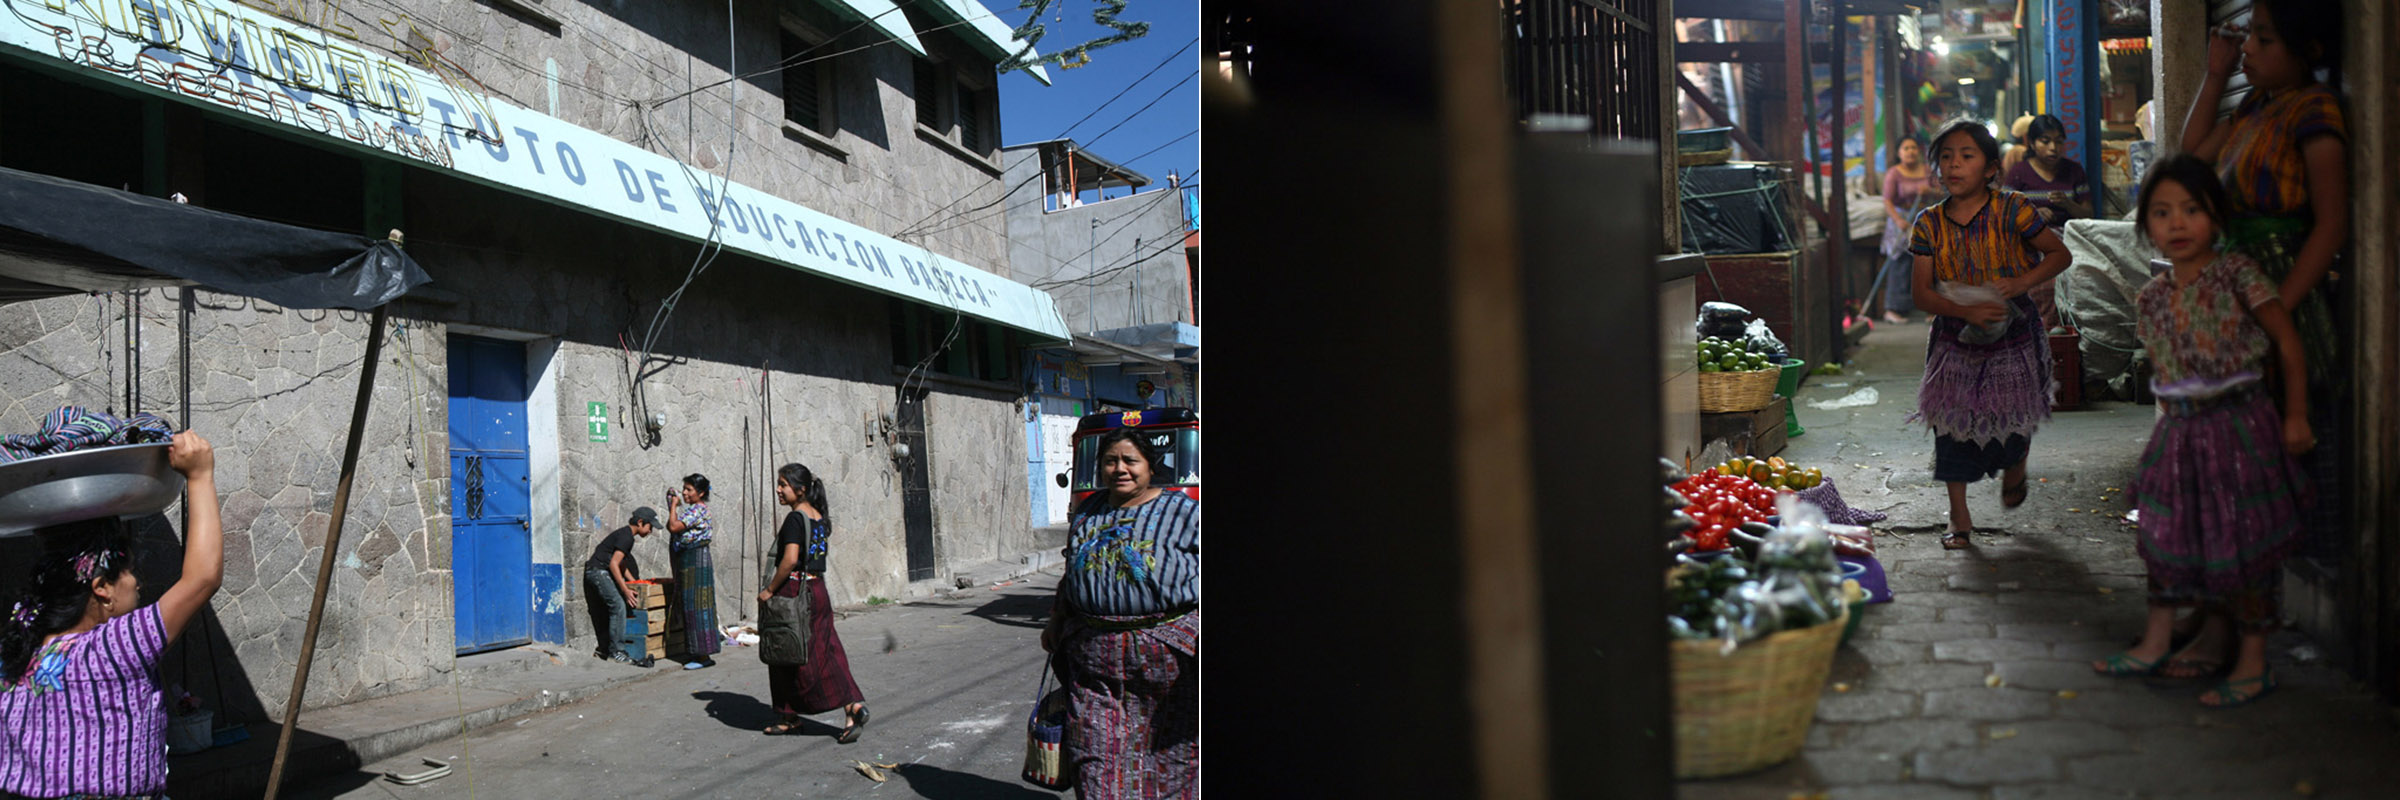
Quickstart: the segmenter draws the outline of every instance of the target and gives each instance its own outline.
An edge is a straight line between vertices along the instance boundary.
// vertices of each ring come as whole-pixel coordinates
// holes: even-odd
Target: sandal
[[[2160,676],[2175,679],[2197,679],[2221,676],[2231,669],[2230,661],[2206,658],[2177,656],[2168,658],[2159,673]]]
[[[2219,700],[2210,703],[2205,693],[2200,700],[2201,705],[2212,708],[2234,708],[2246,705],[2272,692],[2277,686],[2272,671],[2268,670],[2253,678],[2221,681],[2210,690]],[[2257,686],[2254,690],[2244,691],[2236,686]]]
[[[1941,538],[1941,544],[1945,550],[1963,550],[1972,548],[1973,544],[1968,531],[1958,531],[1954,530],[1945,532]]]
[[[2175,679],[2195,679],[2221,676],[2230,671],[2232,663],[2226,656],[2230,651],[2229,647],[2221,648],[2218,655],[2204,655],[2191,652],[2196,645],[2189,645],[2175,651],[2165,661],[2159,674],[2163,677]]]
[[[2101,661],[2093,662],[2092,667],[2096,673],[2111,677],[2145,677],[2157,674],[2161,666],[2167,659],[2163,657],[2146,662],[2131,656],[2129,652],[2119,652]]]
[[[870,717],[867,707],[862,704],[856,714],[852,716],[848,724],[836,738],[837,743],[844,744],[855,743],[859,738]]]
[[[2026,479],[2021,479],[2013,484],[2004,484],[2001,495],[2004,508],[2015,508],[2021,506],[2026,500],[2028,493],[2028,488]]]
[[[796,720],[787,720],[769,726],[761,732],[765,735],[771,736],[788,735],[794,733],[800,726],[800,722]]]

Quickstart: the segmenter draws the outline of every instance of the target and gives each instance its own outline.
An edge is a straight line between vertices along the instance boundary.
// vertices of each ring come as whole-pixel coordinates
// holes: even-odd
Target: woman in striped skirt
[[[681,609],[686,654],[691,657],[683,667],[689,671],[714,666],[713,655],[721,650],[720,632],[716,623],[713,566],[710,547],[713,536],[713,521],[707,502],[710,495],[709,480],[696,472],[684,479],[680,497],[670,496],[668,530],[673,536],[670,542],[673,553],[674,570]]]
[[[1189,798],[1198,796],[1199,505],[1195,499],[1150,485],[1152,477],[1164,471],[1161,458],[1141,430],[1123,427],[1100,436],[1098,471],[1105,489],[1074,510],[1067,571],[1042,641],[1069,690],[1071,707],[1064,748],[1066,770],[1075,776],[1078,798]]]
[[[2246,28],[2226,27],[2211,37],[2205,78],[2182,133],[2182,149],[2213,165],[2228,195],[2223,230],[2226,247],[2253,260],[2274,288],[2297,333],[2305,357],[2306,415],[2319,443],[2299,458],[2312,482],[2313,503],[2302,516],[2301,552],[2337,559],[2351,549],[2344,444],[2353,440],[2343,408],[2353,392],[2347,377],[2352,371],[2337,321],[2334,264],[2348,237],[2347,129],[2338,94],[2316,77],[2319,69],[2340,65],[2338,15],[2323,0],[2258,0]],[[2182,676],[2220,671],[2236,649],[2218,614],[2195,615],[2179,633],[2193,640],[2166,670]],[[2237,69],[2252,88],[2230,117],[2219,119],[2220,100]],[[2271,386],[2284,371],[2269,369],[2266,396],[2279,403],[2294,397]]]

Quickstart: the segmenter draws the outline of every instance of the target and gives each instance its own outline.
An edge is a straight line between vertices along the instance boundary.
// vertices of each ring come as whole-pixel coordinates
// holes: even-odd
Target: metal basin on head
[[[160,442],[92,448],[38,457],[0,465],[0,536],[24,535],[45,526],[110,516],[129,517],[161,512],[180,496],[185,484],[184,477],[169,466],[167,442]]]

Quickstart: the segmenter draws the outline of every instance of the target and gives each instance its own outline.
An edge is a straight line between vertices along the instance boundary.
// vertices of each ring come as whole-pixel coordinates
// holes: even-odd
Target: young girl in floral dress
[[[2230,201],[2206,162],[2180,154],[2153,167],[2139,198],[2144,232],[2172,263],[2138,293],[2138,332],[2157,370],[2151,385],[2162,410],[2129,495],[2139,512],[2139,551],[2149,571],[2149,616],[2144,636],[2131,650],[2092,664],[2097,672],[2119,676],[2156,674],[2169,656],[2177,608],[2211,602],[2240,623],[2239,655],[2229,676],[2201,696],[2203,706],[2241,706],[2276,687],[2264,661],[2265,638],[2276,621],[2276,581],[2283,560],[2300,541],[2300,509],[2307,485],[2292,456],[2313,447],[2302,341],[2271,282],[2255,261],[2236,251],[2217,252],[2219,230]],[[2274,345],[2284,409],[2279,415],[2265,379],[2270,343]]]
[[[2020,194],[1992,192],[1999,161],[1998,143],[1980,123],[1963,121],[1948,125],[1933,141],[1939,179],[1949,198],[1919,214],[1912,229],[1910,250],[1916,257],[1912,288],[1916,306],[1934,315],[1918,409],[1908,419],[1925,423],[1936,435],[1934,477],[1948,485],[1950,522],[1942,541],[1946,549],[1970,548],[1972,523],[1965,496],[1966,484],[2005,471],[2002,502],[2012,508],[2024,501],[2026,460],[2035,428],[2048,418],[2055,385],[2046,335],[2028,291],[2061,273],[2069,263],[2064,245]],[[2001,302],[1966,304],[1952,300],[1940,284],[1988,287],[2002,298]],[[1995,337],[1970,335],[1969,326],[1988,329],[2006,325]]]

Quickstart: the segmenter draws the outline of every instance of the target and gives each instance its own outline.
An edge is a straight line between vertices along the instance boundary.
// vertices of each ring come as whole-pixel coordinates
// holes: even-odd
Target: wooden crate
[[[1778,395],[1765,407],[1754,411],[1700,415],[1703,441],[1726,440],[1736,454],[1765,458],[1780,452],[1786,445],[1787,433],[1786,418],[1789,400]]]
[[[2083,376],[2080,361],[2080,334],[2070,328],[2066,333],[2049,335],[2049,342],[2054,361],[2054,377],[2060,387],[2053,403],[2053,411],[2081,410],[2085,405],[2083,398]]]
[[[649,630],[664,632],[669,629],[667,612],[663,608],[646,611],[644,615]]]
[[[637,600],[635,606],[642,609],[663,609],[667,602],[667,592],[661,584],[644,581],[633,581],[628,584],[635,591]]]
[[[665,634],[655,634],[645,637],[645,652],[647,656],[654,658],[663,658],[667,651],[668,645]]]
[[[1742,305],[1765,323],[1784,342],[1791,355],[1815,364],[1834,360],[1832,336],[1839,326],[1839,312],[1820,295],[1827,280],[1822,274],[1811,274],[1811,263],[1820,271],[1822,258],[1804,258],[1800,252],[1708,255],[1708,269],[1696,278],[1694,315],[1700,302],[1721,301]]]

